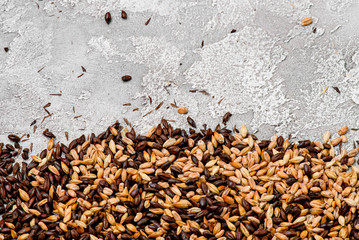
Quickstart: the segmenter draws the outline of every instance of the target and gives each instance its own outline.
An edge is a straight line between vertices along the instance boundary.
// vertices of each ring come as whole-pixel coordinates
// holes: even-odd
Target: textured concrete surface
[[[257,131],[260,136],[270,137],[275,131],[286,136],[291,133],[298,138],[321,138],[322,133],[328,129],[334,132],[344,123],[353,128],[359,127],[359,74],[358,20],[359,2],[350,0],[279,0],[273,1],[195,0],[72,0],[40,1],[0,0],[0,113],[0,138],[11,132],[32,134],[28,143],[34,142],[37,150],[45,140],[40,133],[47,127],[64,141],[64,131],[68,131],[71,138],[94,131],[98,133],[117,119],[122,120],[124,116],[135,125],[138,131],[144,131],[164,117],[174,121],[174,126],[186,127],[186,116],[179,115],[170,103],[188,107],[190,116],[196,120],[199,125],[206,122],[213,126],[218,123],[227,111],[233,113],[229,126],[246,124],[250,130]],[[305,27],[300,25],[301,18],[313,16],[313,23]],[[41,122],[46,113],[42,107],[50,101],[51,106],[46,109],[54,115]],[[108,10],[112,15],[112,22],[108,26],[104,20],[104,15]],[[120,78],[126,74],[132,75],[132,81],[124,83]],[[120,18],[121,9],[129,14],[126,20]],[[191,89],[207,91],[209,96],[199,92],[191,93]],[[357,141],[358,133],[350,131],[352,139]],[[36,119],[37,133],[30,125]],[[87,70],[82,76],[81,65]],[[62,91],[62,96],[50,95]],[[3,47],[9,47],[9,52],[3,51]],[[162,108],[154,110],[162,102]],[[144,23],[151,17],[149,24]],[[338,87],[340,94],[333,88]]]

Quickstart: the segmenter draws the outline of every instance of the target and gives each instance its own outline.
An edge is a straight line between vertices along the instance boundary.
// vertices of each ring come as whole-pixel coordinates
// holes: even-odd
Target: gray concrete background
[[[173,126],[186,127],[186,116],[179,115],[170,103],[188,107],[190,116],[199,124],[206,123],[214,127],[228,110],[233,114],[228,126],[245,124],[260,136],[269,137],[275,132],[300,138],[319,139],[325,130],[335,131],[344,124],[354,128],[359,127],[358,115],[359,111],[359,48],[358,44],[359,16],[359,2],[350,0],[279,0],[273,1],[247,0],[177,0],[72,0],[40,1],[0,0],[0,134],[3,140],[8,133],[31,133],[30,142],[35,143],[35,149],[41,149],[45,140],[40,133],[47,127],[65,142],[64,131],[69,131],[70,138],[93,132],[100,133],[110,124],[125,117],[136,126],[137,131],[144,132],[163,117],[174,121]],[[302,18],[313,16],[313,23],[305,28],[299,24]],[[48,102],[52,103],[48,110],[54,115],[41,122],[46,113],[42,107]],[[104,15],[108,10],[112,15],[112,22],[108,26],[104,20]],[[120,78],[126,74],[132,75],[132,81],[124,83]],[[359,140],[358,132],[350,131],[350,140]],[[38,129],[34,135],[30,123],[36,119]],[[210,94],[190,93],[189,89],[205,90]],[[121,9],[128,13],[127,21],[120,18]],[[82,73],[81,66],[85,67],[87,71],[81,78],[77,77]],[[156,111],[155,107],[163,101],[162,107]],[[62,96],[49,95],[62,91]],[[150,23],[145,27],[145,22],[151,17]],[[9,52],[3,51],[3,47],[9,47]],[[131,102],[131,107],[122,105]],[[332,88],[338,87],[340,94]],[[153,99],[149,104],[148,95]]]

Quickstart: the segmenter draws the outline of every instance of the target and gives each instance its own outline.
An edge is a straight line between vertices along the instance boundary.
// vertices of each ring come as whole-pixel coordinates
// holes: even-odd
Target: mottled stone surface
[[[35,149],[41,148],[41,143],[47,141],[39,134],[46,128],[52,130],[60,140],[64,140],[64,131],[68,131],[71,138],[94,131],[98,133],[117,119],[121,120],[125,117],[136,125],[138,131],[144,132],[163,117],[175,121],[174,126],[186,127],[186,115],[179,115],[170,103],[188,107],[190,116],[197,121],[197,126],[205,122],[214,127],[228,110],[233,113],[228,126],[246,124],[251,131],[258,131],[259,135],[268,137],[275,132],[288,136],[291,132],[296,137],[318,139],[327,128],[333,132],[346,123],[350,127],[359,127],[359,49],[358,42],[359,16],[359,2],[349,0],[242,1],[234,0],[183,0],[179,1],[163,0],[89,0],[27,1],[1,0],[0,5],[0,113],[0,132],[3,138],[9,133],[31,133],[30,142],[35,143]],[[313,16],[313,24],[304,27],[299,24],[302,18]],[[41,123],[46,113],[42,107],[50,101],[49,111],[54,114]],[[107,11],[111,12],[112,21],[108,26],[103,17]],[[38,129],[34,135],[30,123],[36,118]],[[120,78],[126,74],[133,76],[131,81],[123,82]],[[191,94],[190,89],[205,90],[209,95],[198,92]],[[121,19],[121,10],[127,11],[128,19]],[[355,140],[359,135],[351,131],[351,139]],[[156,111],[155,107],[163,101],[162,107]],[[49,95],[62,91],[62,96]],[[4,52],[3,47],[9,47],[9,52]],[[122,105],[131,102],[131,107]],[[81,66],[87,71],[82,73]],[[333,88],[338,87],[340,94]],[[152,98],[151,105],[148,96]]]

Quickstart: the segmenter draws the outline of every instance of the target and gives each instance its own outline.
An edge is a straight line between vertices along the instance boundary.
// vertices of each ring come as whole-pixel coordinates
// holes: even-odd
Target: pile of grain
[[[146,136],[137,136],[134,129],[128,130],[117,122],[100,135],[82,136],[74,140],[67,146],[55,141],[55,136],[47,130],[44,134],[50,138],[46,149],[37,155],[31,155],[32,162],[15,163],[15,157],[21,154],[25,160],[30,155],[28,149],[21,150],[19,136],[8,135],[13,144],[0,145],[0,210],[3,214],[0,223],[0,239],[82,239],[121,239],[125,240],[134,239],[274,239],[359,239],[359,223],[358,216],[359,196],[358,167],[353,166],[358,149],[347,151],[343,148],[338,155],[333,148],[346,141],[347,126],[340,129],[339,136],[331,140],[329,131],[324,134],[323,143],[306,140],[295,143],[276,135],[270,140],[260,140],[252,134],[248,134],[245,126],[233,132],[225,128],[194,130],[174,129],[165,119],[160,124],[150,129]],[[195,128],[195,122],[190,118],[190,125]]]

